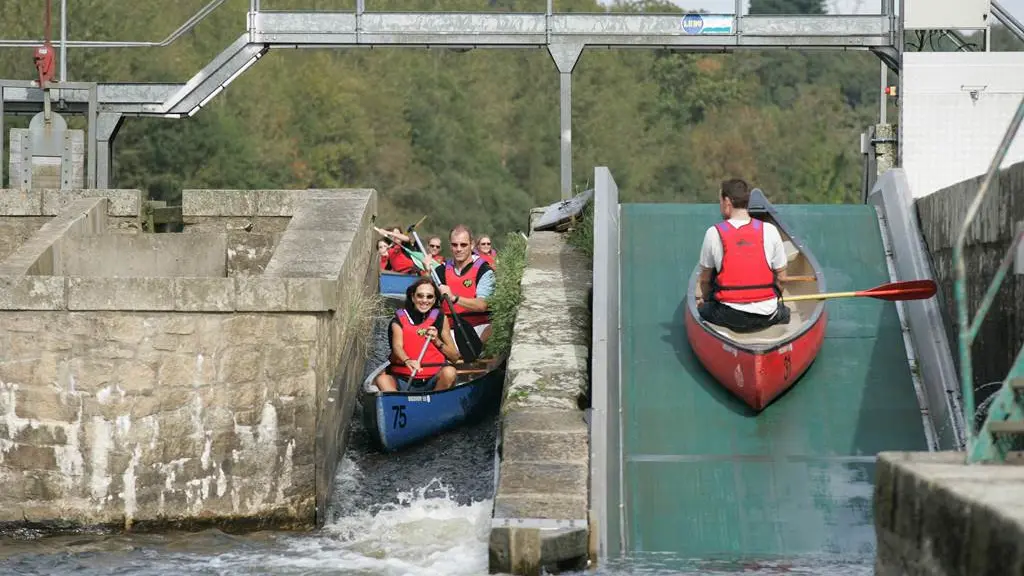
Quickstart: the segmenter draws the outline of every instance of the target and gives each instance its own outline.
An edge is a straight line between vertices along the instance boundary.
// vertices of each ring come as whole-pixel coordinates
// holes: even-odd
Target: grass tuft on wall
[[[497,269],[495,290],[488,300],[488,307],[491,314],[491,324],[492,334],[485,346],[484,356],[493,357],[509,353],[515,320],[521,300],[521,282],[526,263],[527,240],[518,233],[506,234],[503,250],[499,253],[496,265]]]

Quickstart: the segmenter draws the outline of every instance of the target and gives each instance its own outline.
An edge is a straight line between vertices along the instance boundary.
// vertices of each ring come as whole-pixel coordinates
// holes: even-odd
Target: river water
[[[495,414],[471,426],[462,428],[397,454],[383,455],[374,449],[357,415],[350,426],[348,448],[338,468],[328,519],[321,530],[301,534],[269,531],[236,536],[216,530],[187,533],[143,534],[106,534],[86,533],[61,537],[0,539],[0,574],[35,575],[72,574],[90,576],[127,574],[145,576],[274,574],[278,575],[453,576],[487,575],[497,418]],[[612,562],[588,573],[597,576],[684,574],[745,574],[749,575],[800,574],[855,576],[872,574],[872,558],[856,558],[840,562],[833,558],[749,562],[740,560],[692,561],[658,554]],[[387,355],[382,324],[368,370]]]

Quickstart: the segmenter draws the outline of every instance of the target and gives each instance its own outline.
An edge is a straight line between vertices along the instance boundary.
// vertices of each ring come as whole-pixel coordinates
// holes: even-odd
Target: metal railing
[[[1017,247],[1024,235],[1024,230],[1016,230],[1008,250],[978,307],[973,321],[970,321],[966,287],[966,269],[963,252],[968,229],[974,220],[1011,145],[1024,118],[1024,97],[1020,103],[994,155],[985,177],[968,209],[953,247],[954,281],[954,292],[958,323],[958,335],[961,381],[965,419],[966,442],[968,450],[968,459],[972,461],[977,435],[975,428],[975,404],[971,347],[979,332],[981,325],[995,298],[1013,262]]]

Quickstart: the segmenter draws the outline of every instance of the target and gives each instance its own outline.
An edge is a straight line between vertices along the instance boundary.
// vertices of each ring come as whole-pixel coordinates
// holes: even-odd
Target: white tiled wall
[[[906,52],[904,56],[901,117],[902,164],[915,197],[922,197],[953,184],[985,173],[1013,115],[1024,94],[1024,53],[928,53]],[[1019,131],[1002,167],[1024,160],[1024,126]],[[972,98],[971,91],[976,91],[977,99]]]

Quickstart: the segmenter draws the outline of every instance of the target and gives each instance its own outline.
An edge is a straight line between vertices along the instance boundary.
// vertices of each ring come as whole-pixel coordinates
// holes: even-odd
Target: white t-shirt
[[[772,223],[763,222],[764,248],[766,259],[772,269],[777,270],[784,268],[788,262],[780,233]],[[702,267],[720,271],[723,257],[723,248],[719,234],[712,225],[705,233],[699,262]],[[722,303],[735,309],[755,314],[770,315],[776,312],[778,305],[777,298],[773,297],[767,300],[749,303]],[[744,220],[730,219],[726,221],[736,229],[748,224],[752,221],[748,218]]]

